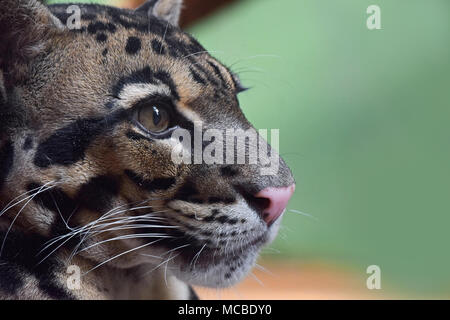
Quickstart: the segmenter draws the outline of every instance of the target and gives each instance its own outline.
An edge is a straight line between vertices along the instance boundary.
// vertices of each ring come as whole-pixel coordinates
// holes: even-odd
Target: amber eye
[[[163,107],[161,107],[154,105],[150,106],[147,106],[140,109],[138,113],[138,120],[140,124],[150,132],[159,133],[163,132],[169,128],[170,121],[170,117],[168,111]]]

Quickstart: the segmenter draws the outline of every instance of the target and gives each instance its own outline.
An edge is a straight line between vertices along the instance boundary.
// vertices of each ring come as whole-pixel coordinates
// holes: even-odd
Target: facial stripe
[[[58,130],[39,145],[34,160],[34,164],[39,167],[46,168],[52,165],[71,165],[83,159],[85,155],[86,150],[95,138],[125,118],[127,114],[124,110],[119,110],[105,117],[82,119],[77,120],[66,126]]]
[[[206,82],[204,78],[202,77],[191,67],[190,70],[193,80],[202,85],[206,85]]]
[[[125,173],[130,179],[132,181],[139,187],[144,189],[144,190],[152,192],[152,191],[165,190],[166,190],[173,186],[176,182],[175,178],[172,177],[168,178],[156,178],[152,180],[149,180],[145,179],[133,171],[126,168]]]
[[[111,205],[111,201],[118,195],[120,187],[119,183],[117,178],[113,176],[103,175],[101,176],[93,177],[85,184],[80,187],[77,197],[77,202],[82,206],[96,212],[105,212],[109,209]]]
[[[222,74],[218,66],[212,62],[210,61],[208,61],[208,64],[213,68],[214,72],[219,79],[220,79],[222,86],[226,86],[226,82],[222,75]]]

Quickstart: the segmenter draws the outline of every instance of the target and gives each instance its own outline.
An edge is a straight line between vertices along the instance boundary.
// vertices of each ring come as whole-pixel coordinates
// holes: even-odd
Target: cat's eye
[[[153,133],[160,133],[165,131],[169,128],[170,122],[170,115],[167,109],[163,106],[159,106],[155,104],[156,105],[151,105],[140,108],[138,112],[137,119],[138,121],[144,128]]]

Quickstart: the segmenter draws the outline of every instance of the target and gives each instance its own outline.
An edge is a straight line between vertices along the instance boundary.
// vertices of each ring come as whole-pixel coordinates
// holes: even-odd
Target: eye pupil
[[[147,104],[138,109],[138,111],[136,114],[136,120],[148,131],[155,133],[159,133],[164,131],[168,129],[170,124],[170,116],[165,105],[155,104]]]
[[[161,121],[161,113],[159,109],[155,106],[153,106],[153,122],[155,126],[159,124]]]

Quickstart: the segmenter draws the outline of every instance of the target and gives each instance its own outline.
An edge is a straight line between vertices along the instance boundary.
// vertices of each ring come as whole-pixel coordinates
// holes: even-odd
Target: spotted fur
[[[137,106],[159,99],[171,105],[173,119],[177,126],[193,132],[196,120],[202,122],[204,128],[252,129],[240,109],[237,97],[242,88],[236,75],[215,59],[193,38],[177,27],[181,6],[181,0],[151,0],[135,11],[95,5],[81,5],[81,29],[69,29],[66,24],[68,18],[67,5],[45,6],[36,0],[1,0],[0,12],[0,209],[0,299],[184,299],[197,298],[191,286],[227,287],[241,280],[252,267],[261,247],[274,238],[280,221],[269,226],[263,221],[258,202],[252,195],[265,188],[290,186],[294,178],[281,158],[277,176],[261,176],[259,170],[261,165],[214,165],[176,164],[172,161],[169,135],[154,135],[142,129],[133,118]],[[67,267],[77,265],[82,272],[81,289],[69,290]]]

